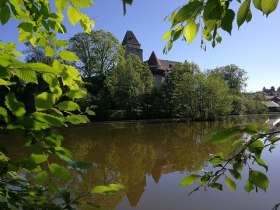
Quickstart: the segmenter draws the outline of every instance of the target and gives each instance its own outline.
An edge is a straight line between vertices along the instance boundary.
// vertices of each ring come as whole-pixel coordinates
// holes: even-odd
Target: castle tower
[[[143,61],[143,50],[139,47],[141,47],[140,43],[139,43],[134,34],[132,31],[127,31],[123,40],[122,44],[124,47],[126,52],[125,57],[127,58],[128,55],[132,53],[136,55]]]
[[[153,51],[148,61],[148,64],[151,71],[154,76],[154,84],[156,88],[160,88],[162,83],[163,83],[165,74],[165,70],[164,70],[162,65],[160,61],[157,57],[154,51]]]

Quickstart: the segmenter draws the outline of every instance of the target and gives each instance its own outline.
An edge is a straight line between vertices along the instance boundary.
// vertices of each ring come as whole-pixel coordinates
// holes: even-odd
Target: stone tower
[[[128,55],[132,53],[136,55],[143,61],[143,50],[139,47],[141,47],[141,45],[136,38],[133,32],[131,31],[127,31],[123,40],[122,44],[124,47],[126,52],[125,55],[126,59]]]

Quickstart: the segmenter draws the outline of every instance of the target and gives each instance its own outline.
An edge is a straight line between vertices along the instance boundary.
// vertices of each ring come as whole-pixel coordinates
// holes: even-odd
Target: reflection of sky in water
[[[246,193],[243,189],[245,177],[243,176],[243,181],[237,183],[237,188],[236,192],[232,192],[224,185],[224,191],[220,191],[208,189],[207,192],[202,190],[191,195],[187,196],[191,189],[194,189],[190,186],[186,187],[180,187],[179,183],[185,175],[177,172],[169,174],[163,175],[160,180],[156,185],[151,176],[147,176],[145,191],[139,201],[137,206],[132,208],[127,198],[126,197],[117,209],[118,210],[161,210],[261,210],[272,209],[273,205],[280,202],[280,186],[279,177],[280,169],[279,165],[280,153],[280,149],[278,146],[272,154],[265,153],[263,157],[269,164],[269,170],[268,174],[270,181],[270,186],[266,193],[259,189],[259,193],[251,192],[250,194]]]
[[[129,210],[187,210],[244,210],[260,210],[271,209],[280,199],[280,185],[277,180],[280,170],[276,161],[280,159],[280,148],[275,148],[272,154],[265,152],[263,157],[269,166],[269,170],[268,175],[271,183],[267,192],[259,191],[258,193],[252,192],[248,194],[242,189],[247,179],[248,171],[244,170],[243,180],[240,182],[236,180],[237,188],[236,192],[231,192],[224,184],[224,191],[220,191],[209,189],[196,192],[189,196],[186,195],[193,189],[191,186],[185,187],[179,187],[180,182],[186,174],[187,171],[195,171],[203,169],[208,158],[208,153],[215,153],[219,151],[226,153],[230,152],[230,144],[225,142],[218,144],[214,144],[201,141],[202,136],[219,128],[231,126],[235,124],[239,124],[251,122],[263,123],[267,120],[267,116],[233,118],[229,120],[218,122],[172,123],[146,123],[124,124],[98,124],[94,126],[89,130],[87,127],[71,130],[71,133],[65,133],[66,139],[70,140],[69,145],[71,150],[78,150],[74,154],[97,163],[93,172],[92,180],[99,180],[97,184],[102,184],[102,179],[106,183],[113,181],[119,181],[123,183],[125,187],[125,192],[118,195],[119,197],[114,202],[106,200],[102,200],[100,204],[106,209]],[[79,139],[79,144],[72,145],[74,139]],[[87,148],[82,154],[80,151],[84,150]],[[245,136],[241,134],[240,138]]]
[[[243,189],[244,184],[247,179],[248,171],[244,171],[243,181],[237,183],[237,192],[232,192],[224,185],[224,191],[211,190],[195,192],[190,196],[186,195],[194,188],[190,187],[179,187],[180,182],[187,172],[201,171],[209,158],[208,154],[213,154],[221,150],[226,154],[230,152],[230,143],[225,142],[214,144],[200,140],[204,135],[220,128],[224,128],[239,124],[251,122],[263,123],[267,120],[267,116],[263,116],[237,117],[216,122],[172,123],[130,123],[126,124],[120,123],[104,124],[100,123],[67,129],[61,131],[65,137],[64,146],[70,149],[79,160],[86,160],[94,162],[94,169],[89,171],[88,175],[89,181],[87,187],[98,185],[104,185],[117,182],[123,184],[126,189],[113,196],[98,198],[97,202],[102,206],[101,210],[217,210],[262,210],[271,209],[273,205],[280,201],[280,182],[278,181],[280,172],[279,162],[280,158],[280,147],[274,149],[272,154],[265,152],[262,157],[269,166],[270,186],[266,192],[259,190],[259,193],[252,192],[248,195]],[[13,150],[15,157],[20,158],[24,155],[21,148],[14,147],[17,139],[13,139]],[[73,186],[81,187],[79,182],[74,182]],[[236,137],[241,139],[242,135]]]

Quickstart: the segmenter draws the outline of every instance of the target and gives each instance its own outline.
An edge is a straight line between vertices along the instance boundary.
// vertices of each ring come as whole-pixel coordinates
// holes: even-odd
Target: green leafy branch
[[[79,8],[87,8],[93,4],[93,0],[55,0],[56,12],[52,11],[48,0],[38,0],[34,1],[24,0],[3,0],[0,4],[0,21],[2,26],[8,23],[12,18],[18,21],[18,42],[29,42],[34,47],[42,47],[47,57],[51,57],[50,62],[46,63],[24,63],[17,58],[23,55],[16,51],[16,43],[0,43],[0,95],[4,99],[0,101],[0,134],[8,134],[16,131],[25,137],[24,146],[36,148],[36,152],[27,155],[27,157],[17,161],[10,157],[9,151],[1,144],[10,137],[1,135],[0,153],[0,209],[74,209],[74,205],[79,204],[81,199],[87,195],[92,195],[115,192],[123,187],[121,185],[97,186],[90,191],[85,193],[73,190],[68,187],[78,173],[83,177],[86,170],[91,167],[90,163],[75,160],[74,155],[67,149],[62,146],[63,136],[57,134],[55,128],[64,127],[70,124],[78,124],[90,122],[86,115],[93,115],[92,106],[82,111],[78,102],[87,97],[87,93],[83,87],[82,77],[77,69],[68,64],[79,60],[75,54],[65,49],[68,45],[68,41],[56,39],[56,33],[67,33],[66,28],[63,23],[64,19],[63,11],[67,9],[68,18],[71,24],[75,25],[79,22],[86,32],[90,33],[94,23],[88,16],[81,12]],[[28,87],[33,89],[28,93],[30,100],[24,100],[21,93]],[[50,160],[54,155],[64,162],[59,164]],[[92,202],[86,202],[87,205],[98,206]],[[57,52],[56,48],[64,48]],[[56,202],[62,200],[62,203]]]
[[[175,42],[179,37],[183,36],[183,39],[190,44],[194,40],[198,33],[199,29],[201,29],[201,48],[206,49],[206,41],[212,42],[212,47],[215,47],[217,43],[221,43],[222,37],[218,33],[219,29],[227,32],[231,35],[234,20],[236,15],[236,21],[239,29],[245,21],[250,22],[252,18],[251,3],[257,9],[267,16],[271,13],[276,10],[279,0],[251,0],[237,1],[241,4],[237,12],[230,8],[232,1],[210,0],[205,1],[203,0],[194,0],[187,3],[180,8],[173,11],[169,16],[169,20],[171,24],[171,29],[164,34],[163,39],[168,41],[166,46],[164,49],[164,54],[171,50],[173,42]]]
[[[264,160],[261,157],[262,152],[265,148],[269,148],[269,152],[275,147],[275,143],[279,141],[280,139],[277,135],[280,133],[280,131],[264,132],[257,132],[255,131],[261,129],[254,126],[245,126],[245,128],[237,128],[220,131],[210,135],[214,138],[218,138],[223,139],[234,136],[237,133],[246,131],[252,134],[249,141],[243,140],[238,140],[233,142],[234,153],[228,157],[225,157],[223,153],[219,153],[212,155],[209,161],[213,168],[209,171],[205,171],[203,175],[197,174],[191,174],[185,177],[181,182],[181,186],[193,185],[198,180],[200,180],[197,187],[189,193],[190,194],[201,189],[214,188],[219,190],[223,190],[223,184],[218,181],[221,181],[221,177],[224,177],[225,183],[231,191],[236,191],[236,185],[235,180],[240,181],[242,177],[241,174],[244,167],[247,166],[249,170],[249,177],[243,189],[248,193],[254,189],[257,191],[259,188],[265,191],[269,185],[269,178],[263,173],[261,171],[255,170],[250,166],[249,161],[256,163],[267,171],[268,167]]]

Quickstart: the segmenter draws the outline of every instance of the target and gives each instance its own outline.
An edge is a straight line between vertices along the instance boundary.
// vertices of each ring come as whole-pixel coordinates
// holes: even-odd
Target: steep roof
[[[154,51],[151,53],[149,60],[148,59],[148,64],[151,69],[152,68],[162,69],[162,65],[158,58],[157,57]]]
[[[127,31],[123,40],[122,45],[131,44],[135,45],[139,45],[140,47],[140,44],[136,38],[136,37],[132,31]]]

